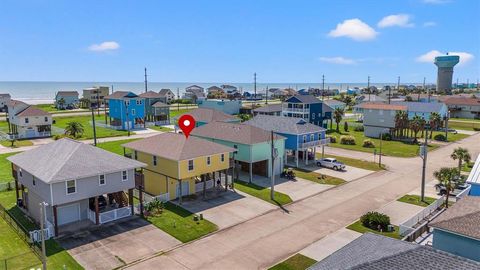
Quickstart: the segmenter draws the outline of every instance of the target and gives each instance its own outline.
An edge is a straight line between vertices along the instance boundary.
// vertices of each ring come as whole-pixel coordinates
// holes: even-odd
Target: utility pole
[[[145,89],[145,94],[148,90],[147,85],[147,69],[145,66],[144,70],[144,74],[145,80],[144,79]]]
[[[47,205],[48,204],[44,202],[40,202],[42,203],[39,203],[40,207],[40,226],[41,238],[42,258],[42,269],[45,270],[47,269],[47,259],[46,255],[45,238],[45,232],[44,230],[46,217],[45,208]]]
[[[275,174],[274,161],[276,157],[276,153],[274,145],[274,133],[272,129],[271,131],[271,190],[270,194],[271,200],[274,200],[274,192],[275,178]]]
[[[391,102],[391,88],[389,85],[388,92],[388,104],[392,103]]]
[[[397,81],[397,92],[399,92],[399,91],[400,87],[399,89],[400,85],[400,76],[398,76]]]
[[[265,104],[269,105],[268,104],[268,94],[269,88],[267,84],[266,91],[266,97]]]
[[[422,167],[421,192],[421,201],[424,202],[425,200],[425,186],[426,166],[427,160],[428,136],[428,130],[430,129],[430,125],[428,122],[425,126],[425,136],[423,148],[422,153],[423,163]]]
[[[383,131],[383,129],[380,134],[380,141],[379,156],[379,167],[381,167],[382,152],[382,148],[383,134],[384,134]]]
[[[92,120],[93,130],[94,142],[94,146],[98,146],[97,145],[96,131],[95,118],[93,106],[91,106]]]
[[[256,87],[257,89],[256,80],[256,75],[257,75],[255,71],[254,76],[254,105],[256,102],[256,97],[257,99],[256,92]]]
[[[368,96],[369,100],[368,98],[369,102],[371,100],[370,95],[371,94],[370,87],[370,76],[368,76],[367,85]]]
[[[322,73],[322,102],[324,98],[325,84],[325,77]]]
[[[423,91],[425,91],[427,95],[427,100],[429,104],[430,102],[430,92],[429,88],[427,91],[426,86],[426,77],[424,77],[423,82]]]
[[[179,89],[177,86],[177,111],[179,111],[180,104],[180,100]]]

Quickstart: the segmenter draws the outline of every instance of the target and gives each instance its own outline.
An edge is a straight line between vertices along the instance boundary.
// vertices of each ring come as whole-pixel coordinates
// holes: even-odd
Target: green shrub
[[[354,127],[354,131],[359,131],[357,132],[364,131],[364,126],[362,125],[358,125]]]
[[[365,139],[363,142],[363,145],[361,146],[368,148],[374,148],[375,146],[375,145],[373,141],[369,139]]]
[[[445,141],[447,140],[444,134],[438,134],[434,136],[434,140],[439,141]]]
[[[342,135],[340,138],[340,143],[346,145],[354,145],[356,144],[355,137],[348,135]]]
[[[382,140],[389,141],[393,140],[392,139],[392,138],[391,134],[387,133],[383,133],[385,134],[382,134]]]
[[[388,225],[390,225],[390,220],[389,216],[386,215],[381,213],[375,212],[369,212],[360,217],[360,221],[362,224],[364,226],[374,230],[378,230],[379,228],[382,230],[386,230]]]
[[[476,131],[480,131],[480,128],[474,127],[473,130]]]
[[[337,138],[334,136],[327,136],[327,138],[330,138],[330,143],[336,143],[337,142]]]

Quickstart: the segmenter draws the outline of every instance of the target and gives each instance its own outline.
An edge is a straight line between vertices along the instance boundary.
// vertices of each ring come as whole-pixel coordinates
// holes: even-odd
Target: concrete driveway
[[[390,222],[395,225],[399,225],[412,217],[416,214],[424,209],[424,207],[419,206],[412,204],[396,201],[392,201],[392,202],[384,206],[377,211],[387,215],[390,217]]]
[[[315,242],[299,252],[301,254],[316,260],[316,261],[320,261],[327,257],[336,251],[362,235],[363,234],[344,228],[328,235],[320,240]]]
[[[145,257],[173,247],[181,243],[181,242],[139,217],[135,216],[126,219],[101,226],[92,230],[81,232],[77,234],[59,239],[59,243],[86,269],[111,269],[119,267]]]
[[[205,218],[215,224],[221,229],[234,225],[253,218],[278,207],[274,205],[249,195],[240,191],[232,191],[230,190],[226,192],[221,191],[218,196],[205,200],[204,201],[200,192],[195,200],[183,200],[182,207],[193,213],[201,214],[202,213]]]
[[[374,173],[374,171],[367,170],[355,167],[350,166],[346,166],[345,170],[340,171],[336,171],[332,169],[323,167],[319,167],[315,165],[310,165],[305,169],[313,170],[313,171],[318,173],[323,174],[334,177],[340,178],[348,182],[356,179],[364,177],[372,173]]]

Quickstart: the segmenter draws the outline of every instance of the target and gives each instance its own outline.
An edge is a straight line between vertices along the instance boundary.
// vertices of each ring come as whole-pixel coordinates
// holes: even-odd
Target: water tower
[[[460,57],[456,55],[448,55],[443,56],[439,56],[435,57],[434,64],[438,67],[437,80],[437,93],[442,92],[447,94],[451,94],[452,85],[453,69],[454,66],[459,63]]]

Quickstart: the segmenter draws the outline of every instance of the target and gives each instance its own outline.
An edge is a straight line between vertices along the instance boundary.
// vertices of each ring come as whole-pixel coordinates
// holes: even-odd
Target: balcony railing
[[[307,113],[309,112],[309,108],[302,108],[282,107],[282,111],[294,112]]]
[[[300,149],[302,149],[314,147],[318,146],[327,145],[329,142],[330,144],[330,138],[325,138],[327,139],[324,139],[313,141],[302,143],[299,146]]]
[[[130,206],[127,206],[122,208],[118,208],[108,211],[99,213],[99,223],[102,224],[113,221],[132,215]],[[88,219],[95,223],[96,219],[95,212],[90,210],[91,209],[87,209],[88,213]]]

